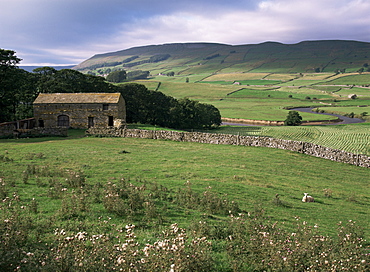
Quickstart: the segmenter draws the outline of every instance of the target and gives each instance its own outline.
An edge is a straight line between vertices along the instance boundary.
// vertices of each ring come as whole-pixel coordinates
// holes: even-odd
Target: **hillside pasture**
[[[159,91],[179,99],[186,97],[203,102],[206,100],[208,101],[211,100],[220,99],[224,97],[229,93],[235,91],[241,87],[234,85],[227,85],[204,83],[205,84],[191,83],[182,83],[170,82],[162,82],[161,87],[160,85]]]
[[[229,118],[257,120],[279,121],[283,121],[287,118],[288,112],[280,105],[286,105],[293,108],[296,107],[310,107],[311,102],[306,103],[298,99],[288,99],[290,98],[282,99],[254,98],[233,98],[229,97],[218,101],[212,101],[210,102],[220,110],[222,117]],[[319,115],[311,113],[300,113],[304,121],[316,121],[337,119],[336,117]]]
[[[282,121],[286,119],[287,111],[282,108],[287,107],[315,107],[319,102],[328,103],[333,103],[334,96],[316,89],[310,88],[288,87],[277,88],[272,90],[263,85],[259,85],[260,87],[254,86],[250,88],[245,88],[241,85],[225,84],[225,81],[197,83],[184,83],[176,82],[178,77],[161,77],[167,81],[161,81],[159,91],[178,99],[186,97],[192,99],[205,103],[209,103],[217,107],[220,111],[222,117],[229,118],[235,118],[257,120]],[[335,117],[312,114],[308,113],[301,113],[305,121],[310,121],[333,120]],[[154,79],[149,81],[138,81],[148,85],[150,89],[154,89],[158,86],[158,82],[154,83]],[[160,79],[160,77],[155,78]]]
[[[370,98],[370,87],[353,87],[351,88],[339,88],[341,89],[337,91],[336,94],[346,97],[351,94],[355,94],[360,98],[366,98],[364,97]]]
[[[273,80],[278,80],[283,82],[288,81],[290,81],[299,78],[299,74],[291,73],[270,73],[264,77],[264,79]]]
[[[254,89],[244,88],[229,95],[228,97],[247,97],[275,99],[283,99],[286,101],[280,101],[283,103],[290,103],[292,99],[310,100],[307,98],[309,97],[310,99],[315,98],[319,100],[322,99],[324,100],[333,98],[329,95],[323,94],[322,92],[313,89],[303,88],[281,88],[270,90],[272,89]],[[292,95],[292,98],[288,97]]]
[[[198,83],[220,84],[225,85],[235,84],[236,85],[252,85],[265,86],[276,85],[280,83],[281,83],[281,81],[275,80],[257,79],[253,80],[238,80],[234,82],[235,81],[209,81],[211,80],[204,81],[204,80]]]
[[[287,60],[281,60],[277,61],[277,60],[273,59],[262,63],[257,67],[256,67],[252,70],[249,72],[258,73],[264,72],[269,73],[267,72],[276,73],[283,73],[285,72],[290,73],[294,73],[298,71],[305,71],[307,70],[306,66],[299,66],[295,61]]]
[[[326,81],[325,83],[319,83],[322,85],[337,85],[341,86],[346,85],[369,85],[370,83],[370,74],[368,71],[367,73],[359,74],[358,73],[347,75],[342,75],[341,77]]]
[[[315,99],[326,101],[324,100],[332,101],[333,99],[333,95],[324,91],[309,87],[303,87],[289,86],[285,87],[282,87],[276,90],[283,92],[289,93],[293,95],[293,97],[296,97],[296,93],[300,98],[304,97],[305,100],[309,97],[311,99],[317,98]]]
[[[218,73],[227,73],[225,74],[232,73],[248,73],[260,65],[260,63],[248,62],[244,63],[237,63],[230,65],[226,67],[220,67],[220,70],[219,68]]]
[[[281,81],[277,80],[259,79],[255,79],[257,80],[243,80],[239,81],[240,85],[259,85],[264,86],[277,85],[281,83]]]
[[[357,106],[351,107],[352,106],[349,106],[345,107],[320,107],[316,108],[319,110],[323,110],[328,113],[332,113],[340,115],[344,115],[346,114],[353,113],[356,115],[361,115],[359,114],[366,112],[367,114],[365,115],[370,115],[370,106],[360,106],[362,107]]]
[[[243,80],[257,80],[262,79],[268,76],[270,74],[268,73],[223,73],[221,74],[222,73],[218,74],[212,75],[204,79],[203,81],[229,81],[231,82]]]
[[[348,99],[338,101],[335,104],[341,107],[345,107],[343,106],[349,107],[347,106],[351,107],[356,106],[360,108],[362,107],[369,106],[370,104],[370,99],[366,98],[367,97],[363,98],[359,97],[360,98],[348,100]]]

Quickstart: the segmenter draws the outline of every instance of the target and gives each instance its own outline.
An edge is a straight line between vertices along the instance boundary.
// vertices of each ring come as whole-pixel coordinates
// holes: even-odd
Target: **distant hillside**
[[[45,66],[19,66],[19,68],[23,69],[29,72],[33,72],[33,70],[37,68],[43,67]],[[74,67],[74,65],[71,65],[67,66],[49,66],[57,70],[66,69],[70,69]]]
[[[259,44],[239,45],[232,45],[212,43],[178,43],[137,47],[110,53],[96,55],[73,68],[83,72],[93,71],[103,73],[109,68],[108,72],[113,69],[138,70],[147,70],[153,74],[173,72],[178,75],[187,75],[205,73],[260,72],[333,72],[337,70],[355,71],[370,62],[370,43],[353,41],[329,40],[323,41],[306,41],[295,44],[285,44],[274,42],[267,42]]]

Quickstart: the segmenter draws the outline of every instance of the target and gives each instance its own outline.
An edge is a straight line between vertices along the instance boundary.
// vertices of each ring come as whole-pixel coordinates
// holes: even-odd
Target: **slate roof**
[[[120,93],[40,93],[34,102],[34,104],[43,104],[47,103],[60,104],[58,103],[84,104],[107,103],[107,104],[112,103],[118,103],[119,99],[121,95]]]

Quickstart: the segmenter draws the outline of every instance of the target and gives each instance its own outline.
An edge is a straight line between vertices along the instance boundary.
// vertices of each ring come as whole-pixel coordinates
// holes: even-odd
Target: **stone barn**
[[[120,128],[125,126],[126,122],[126,111],[125,102],[120,93],[40,93],[33,104],[34,110],[34,116],[39,127],[57,127],[80,128],[84,129],[92,127],[115,127]]]

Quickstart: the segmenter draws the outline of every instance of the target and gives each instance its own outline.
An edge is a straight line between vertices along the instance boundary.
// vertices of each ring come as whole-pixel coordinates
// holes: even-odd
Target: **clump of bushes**
[[[186,188],[184,189],[179,189],[176,195],[175,202],[179,205],[184,207],[196,209],[200,209],[208,212],[212,214],[221,214],[226,215],[230,213],[236,213],[240,212],[240,208],[235,201],[230,201],[226,196],[222,197],[212,192],[212,187],[207,187],[205,191],[201,194],[194,191],[191,187],[191,184],[188,180],[185,184]]]
[[[350,220],[346,223],[340,222],[338,225],[337,237],[335,238],[319,234],[317,225],[311,226],[297,218],[297,225],[293,232],[281,228],[277,222],[264,221],[259,217],[240,215],[236,216],[232,216],[230,225],[233,231],[228,240],[228,252],[234,271],[248,271],[251,269],[254,271],[337,271],[341,270],[352,271],[367,271],[370,267],[369,261],[370,259],[363,247],[366,242],[362,237],[362,231],[355,222]]]

